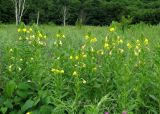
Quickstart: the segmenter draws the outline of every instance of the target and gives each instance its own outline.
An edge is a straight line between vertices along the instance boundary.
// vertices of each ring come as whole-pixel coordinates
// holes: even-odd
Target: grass
[[[102,114],[106,112],[117,114],[121,113],[134,114],[160,114],[160,76],[160,62],[160,45],[160,25],[155,26],[140,24],[134,25],[122,31],[118,26],[114,25],[110,27],[104,27],[82,26],[81,28],[74,26],[61,27],[57,26],[42,25],[39,27],[27,27],[23,26],[17,27],[14,25],[0,25],[0,79],[2,83],[0,83],[0,112],[3,114],[11,113],[12,114],[24,114],[22,113],[31,114]],[[20,28],[19,32],[16,31]]]

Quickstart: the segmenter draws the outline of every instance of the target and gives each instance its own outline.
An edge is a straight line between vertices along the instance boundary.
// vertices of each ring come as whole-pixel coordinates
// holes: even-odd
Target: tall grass
[[[30,114],[102,114],[106,112],[117,114],[124,112],[131,114],[159,114],[160,112],[160,65],[159,63],[160,59],[160,38],[159,40],[160,32],[160,25],[154,26],[139,24],[127,28],[123,31],[115,25],[108,27],[101,27],[83,26],[80,28],[73,26],[64,27],[56,26],[50,26],[44,25],[39,27],[35,26],[30,27],[26,26],[15,27],[14,25],[0,25],[0,82],[0,112],[3,114],[11,113],[12,114],[21,114],[25,113]]]

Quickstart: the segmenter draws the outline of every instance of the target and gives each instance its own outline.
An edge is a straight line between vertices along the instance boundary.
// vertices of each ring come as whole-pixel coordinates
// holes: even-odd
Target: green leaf
[[[14,91],[16,88],[16,83],[13,81],[9,81],[6,86],[5,91],[6,95],[9,97],[11,97],[13,95]]]
[[[40,102],[40,98],[36,98],[34,99],[35,103],[34,101],[34,106],[35,106]]]
[[[52,110],[52,107],[50,106],[45,105],[43,106],[42,106],[40,110],[40,114],[51,114]]]
[[[158,98],[153,95],[149,95],[154,101],[159,102]]]
[[[17,96],[15,96],[14,99],[14,103],[18,105],[19,103],[20,105],[21,99],[22,101],[21,97]]]
[[[8,99],[8,100],[5,101],[4,104],[6,107],[12,109],[13,108],[12,101]]]
[[[5,114],[7,111],[7,107],[1,107],[0,110],[2,113],[3,114]]]
[[[28,95],[27,91],[22,91],[18,90],[17,93],[18,96],[24,99],[24,97],[25,99]]]
[[[25,102],[25,103],[21,108],[22,112],[24,112],[30,108],[32,108],[34,104],[34,101],[33,101],[30,99]]]
[[[20,83],[18,86],[19,89],[22,90],[27,90],[31,87],[26,83]]]

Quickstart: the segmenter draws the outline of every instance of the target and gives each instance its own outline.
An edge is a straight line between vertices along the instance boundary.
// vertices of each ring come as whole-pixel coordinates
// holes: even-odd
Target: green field
[[[110,27],[78,26],[67,26],[65,27],[48,25],[34,26],[21,26],[17,27],[14,25],[0,25],[0,114],[79,114],[103,114],[108,111],[111,114],[120,114],[123,112],[129,114],[160,114],[160,25],[153,26],[142,24],[139,24],[124,28],[124,32],[118,25],[111,25]]]

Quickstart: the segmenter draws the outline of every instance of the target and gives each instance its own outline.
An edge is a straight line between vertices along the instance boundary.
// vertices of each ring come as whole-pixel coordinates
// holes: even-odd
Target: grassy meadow
[[[14,25],[0,25],[0,114],[109,114],[160,114],[160,25],[155,26],[142,24],[138,24],[125,28],[123,31],[118,25],[104,26],[84,26],[80,27],[76,26],[67,26],[65,27],[48,25],[34,26],[24,26],[24,25],[17,27]]]

